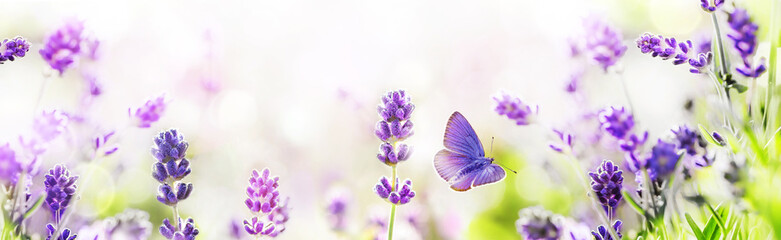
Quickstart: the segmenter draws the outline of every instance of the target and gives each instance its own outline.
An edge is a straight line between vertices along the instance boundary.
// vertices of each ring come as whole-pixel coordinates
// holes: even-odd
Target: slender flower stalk
[[[376,124],[375,135],[383,142],[380,146],[380,152],[377,156],[380,161],[391,167],[392,175],[390,180],[383,176],[378,184],[374,188],[375,193],[380,197],[391,203],[391,210],[388,228],[388,240],[392,240],[393,236],[393,231],[396,209],[397,205],[402,205],[407,203],[415,196],[415,192],[411,190],[412,181],[408,179],[404,181],[404,186],[400,187],[398,181],[396,164],[400,162],[408,159],[411,153],[411,148],[406,144],[401,142],[413,134],[412,127],[413,125],[410,119],[411,114],[415,108],[409,97],[404,90],[390,91],[383,96],[381,104],[377,107],[381,120]]]
[[[160,184],[158,192],[157,200],[162,203],[172,207],[174,223],[172,224],[167,217],[165,218],[159,232],[168,239],[183,240],[190,240],[195,238],[200,232],[195,227],[193,219],[189,218],[183,223],[178,210],[178,202],[187,199],[193,190],[193,184],[180,181],[191,172],[189,161],[185,158],[187,149],[189,145],[175,128],[162,132],[154,139],[155,147],[152,148],[151,153],[158,160],[153,166],[152,171],[152,175]]]

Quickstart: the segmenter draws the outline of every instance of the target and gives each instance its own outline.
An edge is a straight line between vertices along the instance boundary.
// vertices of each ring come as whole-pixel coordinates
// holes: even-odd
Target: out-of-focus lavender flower
[[[574,136],[570,134],[563,131],[557,129],[553,129],[553,131],[558,137],[562,144],[554,143],[549,144],[549,147],[553,150],[560,153],[565,151],[566,150],[570,150],[572,149],[574,144],[573,142]]]
[[[636,41],[637,47],[645,54],[649,53],[654,57],[659,57],[664,60],[673,59],[673,65],[679,65],[687,62],[691,67],[690,72],[695,73],[705,73],[706,68],[710,65],[712,58],[712,53],[697,53],[691,49],[693,49],[693,45],[690,40],[679,42],[674,38],[666,38],[660,35],[655,35],[648,33],[643,33]]]
[[[154,140],[155,144],[151,151],[154,157],[161,162],[166,163],[172,160],[176,161],[179,160],[184,159],[187,149],[189,145],[187,141],[184,140],[184,136],[175,129],[170,129],[170,130],[161,132]]]
[[[77,236],[78,235],[72,233],[70,229],[66,228],[65,228],[60,232],[62,233],[56,234],[57,230],[53,224],[47,224],[46,229],[47,227],[47,236],[46,240],[54,240],[52,239],[61,240],[74,240]],[[58,236],[55,239],[54,236]]]
[[[244,220],[244,225],[245,231],[251,235],[255,236],[259,235],[263,236],[267,236],[271,234],[275,231],[275,225],[271,222],[267,222],[262,220],[257,217],[253,217],[249,220]]]
[[[696,51],[697,54],[711,52],[712,48],[712,35],[709,33],[706,34],[702,33],[704,34],[699,34],[697,38],[695,40],[697,52]]]
[[[566,83],[565,87],[565,91],[570,94],[573,94],[577,92],[580,88],[584,73],[582,70],[581,70],[570,74],[568,81]]]
[[[624,107],[610,107],[602,110],[599,114],[599,119],[602,129],[617,139],[624,139],[630,132],[634,126],[634,120],[633,115],[624,109]]]
[[[4,182],[8,182],[16,178],[18,173],[22,172],[22,166],[17,160],[15,151],[11,148],[9,142],[4,145],[0,146],[0,180]]]
[[[230,221],[229,232],[231,237],[238,240],[242,239],[242,226],[239,220],[233,219]]]
[[[614,165],[612,161],[604,160],[596,172],[590,172],[589,174],[591,178],[591,187],[597,196],[600,203],[607,209],[615,209],[622,198],[621,190],[623,182],[622,172],[617,165]],[[611,212],[610,210],[605,212]]]
[[[561,217],[539,206],[530,207],[520,210],[519,214],[520,218],[516,222],[516,229],[525,239],[534,240],[555,240],[560,238],[562,229],[561,222]]]
[[[119,149],[116,145],[109,145],[108,142],[115,133],[114,131],[110,131],[110,132],[102,135],[95,138],[93,146],[95,151],[95,154],[99,154],[102,156],[108,156],[114,153]]]
[[[199,234],[199,230],[195,226],[194,221],[191,217],[187,219],[184,226],[182,226],[182,222],[180,219],[178,226],[174,226],[167,218],[163,220],[163,225],[159,229],[159,231],[165,238],[175,240],[194,240],[197,235]]]
[[[87,91],[89,94],[89,96],[96,97],[102,94],[103,90],[102,86],[98,80],[98,78],[93,74],[84,74],[84,76],[83,77],[87,87]]]
[[[44,142],[50,142],[64,132],[67,126],[68,120],[68,116],[57,110],[53,110],[48,112],[44,111],[38,116],[34,120],[33,125],[33,129],[37,136]]]
[[[347,224],[347,220],[346,220],[349,203],[349,199],[346,193],[340,192],[332,192],[328,198],[328,201],[326,207],[326,213],[328,216],[328,220],[332,230],[337,231],[342,231],[346,230]]]
[[[115,239],[138,240],[143,240],[148,238],[151,233],[152,225],[149,220],[149,216],[146,212],[134,209],[126,209],[125,211],[113,217],[107,218],[101,221],[96,222],[79,230],[79,234],[80,238],[94,240],[108,240]]]
[[[165,110],[167,106],[168,102],[164,94],[156,98],[148,100],[143,106],[138,108],[134,111],[132,109],[128,109],[128,113],[131,118],[135,121],[135,126],[142,128],[148,128],[154,123],[158,121]]]
[[[707,142],[704,141],[698,132],[694,131],[687,126],[683,125],[684,126],[680,126],[676,129],[671,130],[675,137],[675,141],[678,150],[684,150],[688,155],[692,156],[700,154],[704,151],[707,146]]]
[[[499,115],[503,115],[511,120],[515,121],[517,125],[527,125],[535,121],[536,115],[538,111],[538,106],[532,106],[525,103],[518,97],[513,96],[503,91],[497,93],[493,98],[495,101],[495,110]]]
[[[0,48],[0,64],[2,64],[6,61],[13,61],[17,58],[23,58],[29,50],[30,44],[27,40],[20,36],[18,36],[13,39],[4,39]]]
[[[44,200],[47,207],[52,213],[53,217],[55,223],[59,223],[71,199],[75,193],[77,187],[75,183],[79,176],[72,176],[67,168],[63,165],[56,165],[46,174],[44,183],[46,195],[45,200]]]
[[[714,131],[712,134],[713,139],[720,145],[722,146],[726,145],[726,141],[722,135],[717,132]]]
[[[597,231],[592,231],[592,235],[593,235],[595,240],[613,240],[613,239],[608,230],[605,226],[600,225],[597,229]],[[622,234],[620,232],[622,225],[622,221],[618,220],[613,224],[613,227],[616,232],[618,238],[622,238]]]
[[[700,0],[702,9],[707,12],[713,12],[717,9],[721,7],[725,1],[723,0]]]
[[[410,118],[415,106],[411,101],[409,97],[404,90],[390,91],[382,98],[382,102],[378,107],[378,113],[382,119],[377,124],[375,128],[375,135],[383,142],[380,147],[380,152],[377,156],[377,159],[389,166],[394,166],[399,162],[407,160],[411,152],[411,147],[403,143],[397,145],[397,143],[413,135],[412,128],[413,124]],[[397,149],[393,148],[398,145]]]
[[[650,177],[655,180],[662,180],[667,178],[672,173],[673,173],[680,157],[677,152],[676,144],[670,143],[660,140],[658,140],[657,144],[652,148],[650,156],[646,159],[645,163]]]
[[[289,197],[285,197],[280,200],[276,207],[268,216],[268,220],[273,223],[274,223],[275,227],[273,232],[271,232],[268,236],[272,237],[276,237],[280,234],[285,231],[286,227],[285,228],[285,224],[289,219],[290,206],[289,203]]]
[[[591,17],[584,19],[583,23],[585,32],[585,37],[583,35],[584,47],[583,51],[594,64],[598,65],[605,71],[616,63],[619,58],[623,56],[628,46],[622,43],[622,35],[619,29],[613,27],[603,20],[596,17]]]
[[[67,22],[44,40],[44,45],[39,51],[39,52],[43,58],[53,69],[58,71],[60,75],[78,59],[78,56],[81,52],[84,28],[83,22],[74,20]]]
[[[728,34],[728,37],[734,41],[734,47],[741,57],[743,62],[741,66],[736,66],[736,71],[747,77],[756,78],[766,71],[765,59],[760,59],[760,63],[754,67],[751,60],[756,51],[757,39],[756,33],[758,29],[758,25],[752,22],[748,13],[745,9],[740,8],[736,8],[733,12],[729,14],[728,21],[729,25],[733,32]]]

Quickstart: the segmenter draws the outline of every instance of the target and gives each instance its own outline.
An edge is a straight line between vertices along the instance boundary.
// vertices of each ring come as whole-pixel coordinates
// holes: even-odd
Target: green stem
[[[720,29],[715,12],[711,12],[711,16],[715,31],[717,40],[717,44],[720,57],[719,57],[721,64],[720,75],[723,76],[727,74],[728,72],[728,68],[726,60],[726,55],[724,51],[723,43],[721,35]]]
[[[772,99],[774,95],[775,91],[777,68],[777,50],[781,41],[781,32],[777,31],[780,26],[778,26],[780,20],[778,15],[781,10],[779,7],[778,1],[771,1],[771,9],[770,32],[769,31],[771,45],[770,47],[768,73],[767,95],[765,99],[765,110],[763,116],[763,123],[765,126],[765,133],[772,127],[768,120],[774,116],[770,116],[771,112]]]
[[[394,222],[395,218],[396,204],[390,203],[392,204],[391,209],[391,211],[388,228],[388,240],[392,240],[393,234]],[[395,191],[396,187],[397,170],[396,165],[392,166],[392,176],[391,183],[392,187],[391,191]]]
[[[171,208],[173,208],[173,217],[175,220],[175,231],[179,231],[180,223],[180,219],[177,205],[175,205]]]

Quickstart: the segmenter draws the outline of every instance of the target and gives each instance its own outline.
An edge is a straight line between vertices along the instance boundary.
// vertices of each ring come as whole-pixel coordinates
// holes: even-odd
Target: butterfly
[[[482,145],[476,133],[470,124],[462,114],[456,111],[450,117],[446,126],[443,143],[446,149],[440,150],[434,157],[434,166],[439,175],[448,183],[453,190],[458,191],[466,191],[474,187],[496,182],[504,179],[506,174],[504,169],[499,165],[494,163],[494,159],[486,156]]]

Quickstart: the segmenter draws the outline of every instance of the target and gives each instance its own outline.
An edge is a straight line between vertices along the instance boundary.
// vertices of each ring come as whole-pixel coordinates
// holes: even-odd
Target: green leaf
[[[28,219],[42,204],[44,200],[43,194],[42,196],[39,196],[38,198],[32,206],[26,211],[24,215],[24,219]]]
[[[724,144],[719,142],[715,140],[711,134],[703,125],[699,124],[698,126],[700,133],[700,135],[704,137],[709,143],[719,146],[724,146]]]
[[[685,215],[686,219],[692,230],[694,234],[698,240],[706,240],[706,239],[699,227],[696,224],[689,213],[685,213]]]
[[[643,216],[647,216],[645,212],[634,199],[627,191],[622,191],[623,198],[627,201],[632,208],[633,209],[639,214]]]
[[[716,220],[716,222],[721,229],[722,231],[726,233],[728,229],[726,228],[723,220],[721,216],[723,214],[724,210],[724,208],[720,208],[722,209],[718,210],[722,213],[717,213],[713,207],[709,204],[706,204],[708,210],[711,212],[713,218],[714,216]]]

